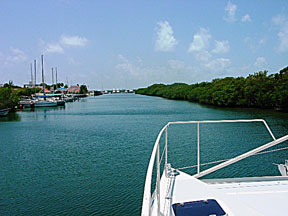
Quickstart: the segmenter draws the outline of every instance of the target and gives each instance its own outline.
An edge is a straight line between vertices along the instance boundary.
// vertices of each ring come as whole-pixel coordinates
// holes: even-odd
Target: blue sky
[[[143,87],[156,83],[172,83],[177,82],[194,83],[204,81],[209,81],[215,78],[230,76],[244,76],[262,70],[267,70],[271,73],[277,72],[288,65],[288,1],[284,0],[271,1],[267,0],[241,1],[211,1],[206,0],[200,1],[153,0],[141,1],[130,0],[98,1],[54,0],[46,1],[13,0],[2,2],[0,10],[0,84],[12,80],[17,84],[21,85],[30,81],[30,64],[35,58],[37,62],[37,82],[40,82],[40,55],[44,54],[46,83],[51,83],[51,68],[57,66],[59,81],[75,84],[86,84],[92,89],[133,88]]]

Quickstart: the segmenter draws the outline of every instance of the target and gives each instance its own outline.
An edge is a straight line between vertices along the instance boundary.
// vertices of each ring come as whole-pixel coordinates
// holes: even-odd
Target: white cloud
[[[258,45],[262,45],[266,43],[266,39],[265,38],[261,38],[263,39],[260,39],[258,43],[260,44]]]
[[[279,50],[282,52],[284,52],[288,51],[288,31],[282,31],[278,33],[278,35],[280,42]]]
[[[120,54],[119,53],[118,58],[119,60],[123,62],[128,63],[129,62],[127,58]]]
[[[157,32],[157,37],[155,45],[155,50],[158,51],[165,51],[163,52],[173,51],[178,42],[175,38],[173,34],[173,30],[169,23],[167,21],[161,22],[158,22],[159,28]]]
[[[209,69],[209,70],[216,71],[222,71],[226,69],[227,69],[227,67],[231,65],[231,61],[230,59],[222,58],[218,58],[214,60],[213,60],[210,62],[206,64],[205,63],[205,67]]]
[[[254,66],[256,69],[260,69],[263,70],[264,68],[267,64],[266,59],[263,57],[257,57],[255,63],[254,62]]]
[[[135,85],[135,87],[143,86],[151,85],[151,83],[175,82],[178,72],[183,72],[180,70],[176,72],[168,66],[152,65],[145,65],[144,62],[139,63],[137,56],[134,60],[131,60],[126,57],[122,55],[118,55],[118,59],[119,63],[115,65],[115,74],[111,75],[108,74],[106,78],[111,82],[119,83],[123,83],[127,81],[127,83],[131,83],[131,85]]]
[[[182,61],[174,59],[170,59],[169,61],[168,59],[168,64],[171,68],[176,70],[180,70],[185,68],[185,63]]]
[[[243,40],[250,50],[255,53],[258,50],[265,45],[267,39],[265,38],[259,38],[261,39],[257,38],[245,37]]]
[[[13,54],[18,55],[24,55],[24,52],[21,50],[17,48],[10,47],[10,50]]]
[[[287,21],[287,17],[286,16],[282,14],[278,14],[278,15],[272,18],[272,22],[276,25],[282,25],[286,23]]]
[[[230,46],[229,47],[229,42],[227,40],[223,41],[219,41],[215,40],[215,48],[211,51],[214,53],[225,53],[229,52]]]
[[[228,52],[230,48],[228,40],[220,41],[215,40],[215,46],[213,50],[209,50],[210,40],[212,37],[208,30],[204,28],[200,28],[199,32],[198,32],[193,36],[193,40],[190,45],[188,51],[189,52],[193,53],[196,60],[201,62],[202,63],[206,64],[210,61],[211,63],[212,54],[226,53]]]
[[[279,28],[278,37],[280,44],[278,48],[279,51],[284,52],[288,51],[288,17],[284,15],[278,15],[272,18],[272,20],[273,24],[277,26]]]
[[[86,45],[88,41],[88,39],[84,37],[76,36],[68,36],[62,35],[60,41],[60,42],[62,45],[78,47],[82,47],[86,46]]]
[[[207,50],[209,47],[209,41],[211,37],[211,34],[210,36],[209,31],[204,28],[200,28],[200,31],[193,36],[193,40],[189,47],[188,52],[199,52],[205,50]]]
[[[67,58],[68,64],[73,65],[78,65],[81,63],[79,62],[72,57],[69,57]]]
[[[131,76],[138,77],[140,73],[138,72],[140,71],[138,67],[133,65],[127,58],[120,54],[119,53],[118,58],[121,63],[118,64],[114,67],[121,72],[124,72],[126,75]]]
[[[143,61],[139,56],[135,57],[137,58],[137,63],[140,65],[142,65]]]
[[[10,47],[10,51],[11,53],[7,55],[1,54],[1,56],[0,56],[4,64],[8,65],[13,64],[17,64],[25,62],[27,59],[27,57],[25,53],[21,50],[17,48]]]
[[[122,55],[118,55],[118,59],[119,63],[115,65],[115,69],[116,76],[114,73],[113,77],[107,77],[107,79],[113,80],[117,79],[117,82],[120,83],[124,81],[128,81],[134,85],[140,82],[143,87],[143,84],[147,85],[151,85],[151,83],[164,83],[185,82],[195,82],[196,79],[199,78],[199,74],[195,74],[199,71],[194,70],[196,69],[190,65],[186,65],[184,61],[176,59],[169,59],[166,64],[162,65],[146,65],[144,61],[139,62],[136,56],[134,60],[129,59]]]
[[[250,16],[251,15],[247,14],[243,16],[241,20],[243,22],[251,22],[252,21]]]
[[[116,88],[122,83],[123,87],[126,82],[132,85],[137,87],[150,85],[154,83],[173,83],[178,82],[191,83],[200,82],[204,80],[209,80],[216,77],[222,76],[226,74],[231,72],[231,60],[227,58],[219,58],[213,59],[211,55],[204,61],[189,61],[189,63],[183,60],[179,59],[171,59],[167,60],[166,64],[162,65],[148,65],[143,61],[139,62],[138,58],[130,59],[123,55],[118,55],[118,64],[115,64],[115,73],[111,74],[107,73],[106,72],[104,80],[109,80],[110,85],[116,86],[112,88]],[[205,53],[209,55],[209,52],[206,50],[199,52],[194,53],[196,54]]]
[[[44,52],[47,53],[64,53],[64,49],[57,43],[50,43],[46,45]]]
[[[236,20],[236,16],[235,18],[237,7],[237,5],[232,3],[229,1],[226,6],[225,9],[226,14],[225,15],[223,18],[225,21],[230,22],[235,22]]]
[[[58,41],[57,42],[53,42],[47,43],[41,39],[39,43],[42,48],[42,51],[45,53],[56,53],[61,54],[65,52],[64,48],[73,47],[85,47],[88,41],[89,40],[84,37],[74,36],[68,36],[62,35]]]
[[[200,76],[199,76],[202,72],[201,70],[197,70],[197,68],[193,66],[189,65],[187,65],[184,61],[176,59],[171,59],[166,63],[168,63],[168,67],[165,67],[165,79],[167,79],[167,81],[171,83],[171,82],[175,83],[176,82],[180,82],[189,83],[193,82],[198,81],[198,80]]]
[[[206,62],[210,60],[212,56],[209,51],[205,50],[195,53],[194,54],[194,55],[196,59],[197,60],[201,62]]]

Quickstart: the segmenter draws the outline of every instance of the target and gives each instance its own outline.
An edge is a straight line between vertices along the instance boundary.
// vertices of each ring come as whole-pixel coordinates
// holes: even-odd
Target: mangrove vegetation
[[[176,83],[170,85],[160,84],[155,84],[148,87],[136,90],[136,94],[148,95],[153,96],[158,96],[170,99],[181,100],[187,100],[193,102],[199,102],[205,104],[227,107],[246,107],[269,108],[288,110],[288,66],[277,73],[268,75],[268,71],[262,71],[252,74],[245,78],[243,77],[228,77],[219,79],[215,79],[210,82],[203,82],[194,84]]]
[[[37,88],[36,89],[28,88],[22,88],[18,86],[13,84],[13,81],[9,81],[9,82],[4,84],[3,87],[0,87],[0,109],[10,108],[10,109],[14,110],[16,106],[20,105],[19,104],[20,98],[22,96],[31,96],[31,94],[40,92],[41,89]]]
[[[7,87],[3,87],[1,88],[0,89],[0,109],[10,108],[12,109],[16,106],[18,105],[19,101],[19,97],[11,88]]]

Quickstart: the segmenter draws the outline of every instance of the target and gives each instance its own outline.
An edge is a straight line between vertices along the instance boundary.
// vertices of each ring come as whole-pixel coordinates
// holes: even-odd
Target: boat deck
[[[287,147],[270,150],[267,150],[277,145],[288,141],[288,135],[276,138],[267,124],[263,119],[246,119],[241,120],[219,120],[197,121],[186,121],[170,122],[162,128],[157,137],[148,166],[144,191],[142,207],[142,216],[160,215],[181,216],[185,215],[202,216],[217,216],[232,215],[236,216],[251,215],[255,216],[264,215],[287,215],[288,180],[288,176],[254,177],[240,178],[218,179],[207,180],[201,178],[209,174],[254,155],[268,153],[288,149]],[[225,160],[208,162],[211,164],[219,164],[200,171],[200,124],[237,123],[246,123],[257,122],[263,123],[271,137],[272,141],[239,155],[233,158]],[[180,171],[172,169],[168,159],[168,126],[178,124],[196,124],[197,128],[197,164],[186,168],[197,167],[197,172],[192,176]],[[151,189],[154,163],[156,160],[156,173],[155,190],[151,197]],[[160,141],[162,133],[166,143],[161,153],[160,149]],[[164,168],[161,178],[161,162],[164,161]]]
[[[233,215],[251,215],[255,216],[262,215],[287,215],[288,177],[264,177],[250,178],[211,180],[199,180],[183,172],[179,172],[180,174],[175,177],[167,178],[163,173],[160,184],[160,202],[161,200],[160,212],[164,215],[173,215],[171,206],[176,203],[183,203],[187,202],[211,199],[215,199],[226,213],[230,216]],[[152,208],[152,215],[157,215],[156,208],[153,207],[157,205],[157,197]]]

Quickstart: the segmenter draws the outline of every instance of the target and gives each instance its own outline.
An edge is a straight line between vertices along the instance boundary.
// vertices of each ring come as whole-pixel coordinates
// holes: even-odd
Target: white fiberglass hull
[[[181,216],[185,215],[206,216],[216,215],[219,216],[235,216],[252,215],[254,216],[287,215],[288,180],[288,176],[251,177],[222,179],[202,179],[202,177],[252,156],[283,150],[287,151],[288,147],[267,150],[279,144],[287,144],[288,140],[288,135],[276,138],[265,121],[261,119],[245,120],[224,120],[176,122],[170,122],[162,128],[155,142],[147,170],[142,207],[142,216]],[[271,137],[272,141],[232,158],[200,164],[200,139],[199,124],[226,123],[246,123],[257,122],[263,123]],[[197,164],[180,168],[173,169],[168,161],[168,150],[172,149],[168,145],[168,126],[175,124],[196,124],[197,128]],[[198,169],[194,174],[190,175],[179,170],[196,167]],[[156,170],[155,189],[152,194],[152,178],[154,166]],[[161,137],[165,132],[165,146],[160,150],[160,141]],[[206,169],[201,169],[199,166],[218,163],[219,164]],[[162,175],[160,167],[164,165]]]
[[[57,102],[45,101],[38,101],[34,103],[34,107],[56,107],[57,106]]]

